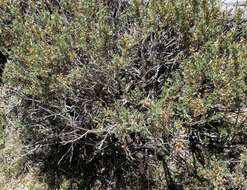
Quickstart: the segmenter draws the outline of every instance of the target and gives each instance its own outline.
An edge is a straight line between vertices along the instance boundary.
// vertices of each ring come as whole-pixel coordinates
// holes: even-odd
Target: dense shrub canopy
[[[11,97],[15,96],[17,102],[9,109],[0,110],[0,121],[6,130],[13,127],[18,129],[25,161],[39,168],[39,173],[51,189],[196,189],[201,188],[218,189],[247,189],[246,172],[246,117],[247,67],[246,24],[241,19],[241,13],[230,19],[226,12],[222,12],[219,2],[204,0],[150,0],[146,1],[136,0],[19,0],[0,0],[0,48],[4,58],[8,57],[3,76],[5,94],[2,98],[10,100],[6,104],[13,105]]]

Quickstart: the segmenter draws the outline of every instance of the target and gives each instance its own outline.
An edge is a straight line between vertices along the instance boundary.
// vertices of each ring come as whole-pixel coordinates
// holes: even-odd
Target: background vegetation
[[[46,189],[63,189],[67,190],[86,189],[226,189],[247,189],[246,173],[247,159],[246,129],[247,109],[246,105],[247,79],[247,67],[246,24],[241,19],[241,13],[231,20],[220,8],[219,2],[207,0],[146,0],[80,0],[0,0],[0,50],[8,61],[5,66],[1,88],[0,119],[0,157],[1,161],[0,178],[0,189],[26,188],[31,190]]]

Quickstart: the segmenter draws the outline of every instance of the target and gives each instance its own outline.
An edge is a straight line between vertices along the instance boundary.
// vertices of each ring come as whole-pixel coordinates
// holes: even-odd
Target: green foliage
[[[218,1],[200,0],[152,0],[148,1],[134,0],[125,1],[95,0],[72,1],[62,0],[32,0],[15,2],[8,0],[1,0],[0,5],[0,49],[9,54],[9,59],[4,72],[5,85],[17,91],[19,103],[9,113],[7,124],[18,117],[21,133],[19,137],[22,142],[26,160],[39,167],[40,173],[51,189],[80,189],[84,188],[119,189],[173,189],[177,188],[194,189],[204,188],[217,189],[246,189],[246,176],[244,171],[246,167],[246,111],[247,73],[246,24],[241,22],[240,17],[229,20],[220,10]],[[30,189],[43,189],[34,183]]]

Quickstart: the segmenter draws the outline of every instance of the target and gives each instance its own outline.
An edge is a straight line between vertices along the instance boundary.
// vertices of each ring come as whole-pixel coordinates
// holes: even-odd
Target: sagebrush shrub
[[[89,0],[80,1],[54,0],[22,1],[1,0],[0,5],[0,46],[9,57],[3,76],[4,85],[17,91],[19,102],[16,109],[6,115],[9,121],[17,116],[20,121],[21,139],[24,145],[23,151],[27,160],[39,166],[40,171],[51,188],[58,188],[65,181],[72,184],[70,188],[89,189],[98,186],[102,189],[155,189],[246,188],[245,170],[246,104],[246,81],[247,77],[246,50],[246,26],[239,18],[229,19],[223,14],[218,1],[196,0],[179,1],[157,0],[144,1],[138,0]]]

